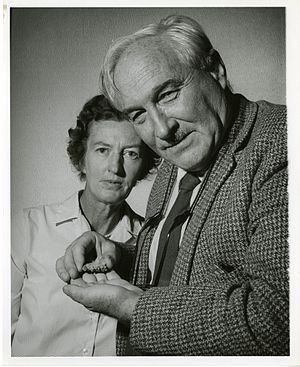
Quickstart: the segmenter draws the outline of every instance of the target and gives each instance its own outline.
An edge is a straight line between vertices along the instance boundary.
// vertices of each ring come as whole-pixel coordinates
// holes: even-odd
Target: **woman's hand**
[[[89,270],[85,264],[100,261],[105,272],[110,271],[118,262],[121,256],[121,250],[117,243],[107,239],[104,236],[93,231],[87,231],[71,243],[65,251],[65,255],[58,259],[56,263],[56,270],[59,277],[65,282],[69,283],[71,279],[75,279],[80,277],[82,271]],[[100,272],[101,268],[99,268]]]

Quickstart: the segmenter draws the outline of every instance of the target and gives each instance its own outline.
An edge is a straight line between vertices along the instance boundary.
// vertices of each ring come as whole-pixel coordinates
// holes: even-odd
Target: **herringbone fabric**
[[[146,291],[139,300],[132,319],[129,338],[131,346],[136,352],[146,355],[289,355],[289,322],[288,235],[287,158],[286,107],[271,104],[264,101],[253,103],[236,94],[234,99],[238,112],[226,142],[220,150],[190,219],[181,243],[170,286],[165,288],[153,288]],[[159,214],[164,208],[172,187],[177,169],[165,161],[153,186],[147,211],[147,222],[151,224],[151,217]],[[140,236],[133,279],[135,284],[143,286],[146,280],[150,244],[156,227],[156,223],[144,227]]]

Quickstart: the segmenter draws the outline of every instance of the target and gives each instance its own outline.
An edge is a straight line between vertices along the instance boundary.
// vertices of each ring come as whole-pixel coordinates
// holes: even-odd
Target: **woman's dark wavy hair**
[[[104,95],[97,95],[90,99],[83,107],[77,118],[76,127],[68,129],[69,138],[67,150],[71,163],[79,173],[80,180],[84,181],[86,177],[85,173],[81,172],[84,166],[84,160],[87,144],[87,140],[89,136],[91,123],[94,121],[99,121],[108,120],[119,121],[128,120],[124,113],[118,111],[112,107]],[[143,142],[142,149],[142,159],[143,163],[138,180],[145,178],[148,174],[153,172],[160,162],[160,158]]]

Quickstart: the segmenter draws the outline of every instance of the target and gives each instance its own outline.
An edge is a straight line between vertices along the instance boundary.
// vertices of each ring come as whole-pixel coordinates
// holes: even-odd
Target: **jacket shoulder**
[[[274,146],[281,147],[285,152],[287,145],[287,110],[286,106],[282,105],[274,104],[263,100],[256,102],[257,106],[257,113],[253,129],[252,136],[249,141],[254,141],[261,146],[261,143],[265,148],[269,147],[269,149],[273,150]]]
[[[267,128],[271,128],[271,130],[282,129],[286,129],[287,113],[287,109],[285,105],[274,104],[264,100],[256,102],[258,106],[257,119],[261,122],[260,126]]]

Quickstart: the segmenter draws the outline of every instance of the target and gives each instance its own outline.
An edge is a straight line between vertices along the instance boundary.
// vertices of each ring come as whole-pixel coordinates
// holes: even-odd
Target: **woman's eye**
[[[108,152],[108,148],[103,147],[99,147],[96,149],[96,153],[97,152],[102,155],[106,154]]]
[[[159,102],[168,102],[173,100],[178,96],[179,90],[173,90],[165,92],[161,94],[160,94],[159,98]]]
[[[134,151],[129,150],[125,150],[123,154],[125,158],[130,158],[128,159],[134,160],[138,159],[140,156],[138,155],[140,154]]]

